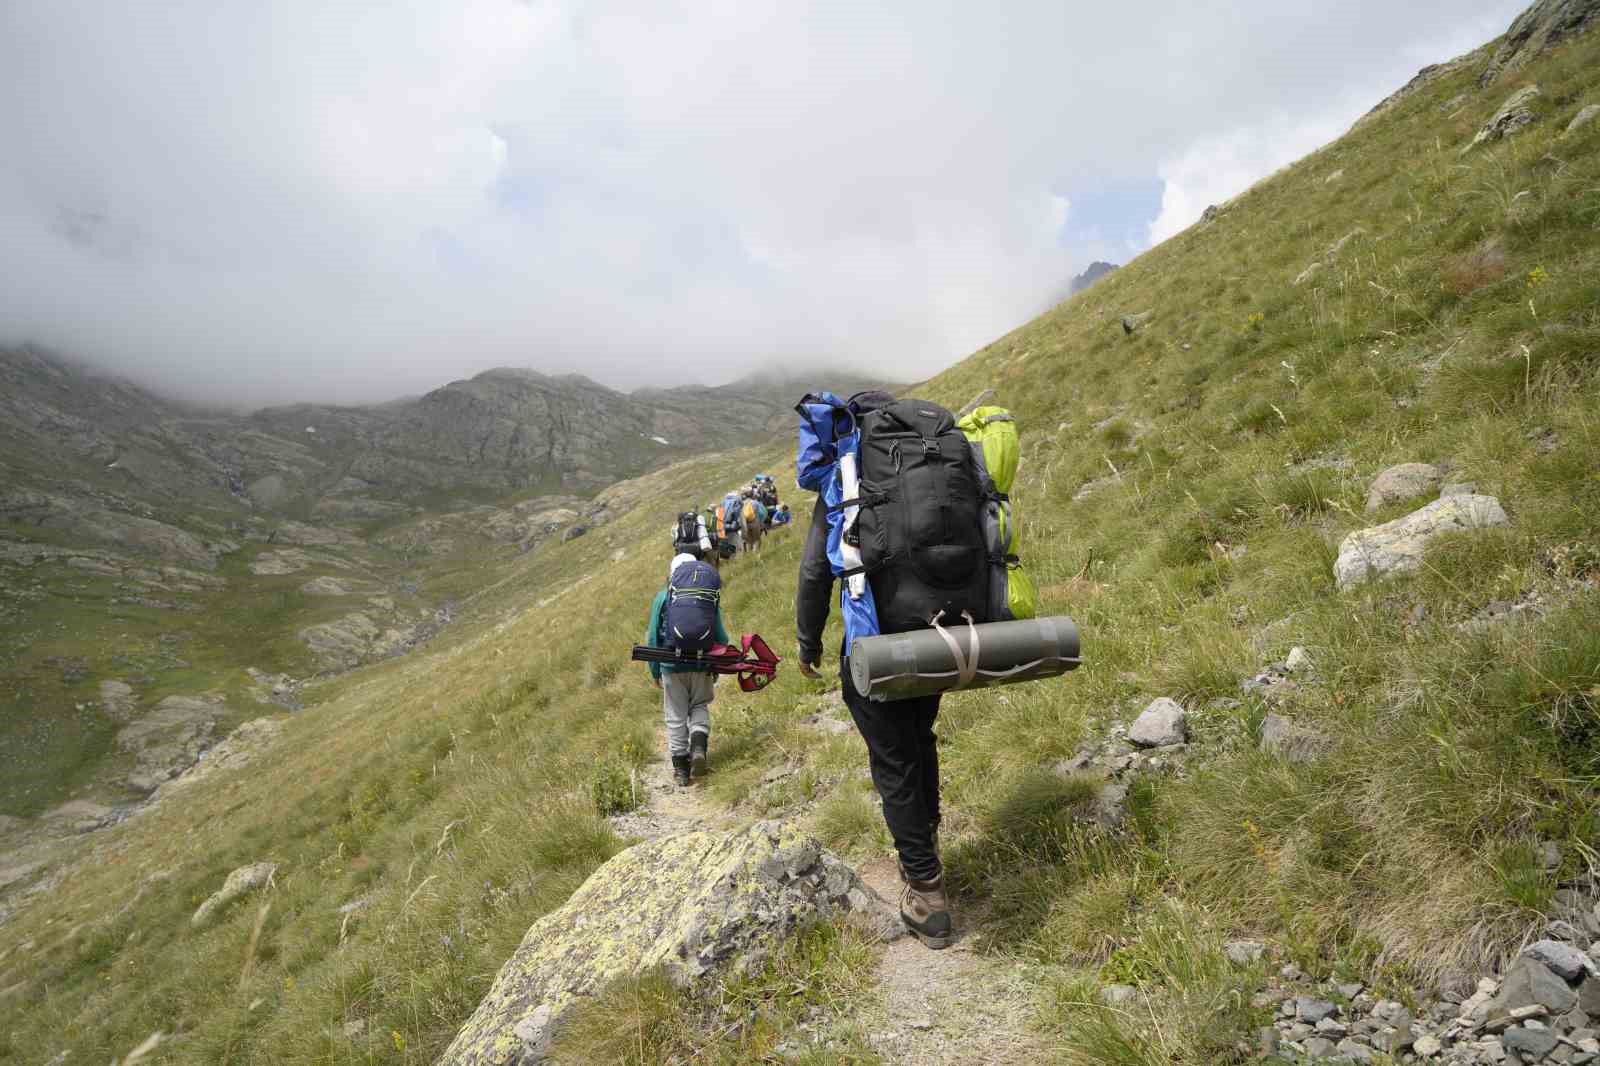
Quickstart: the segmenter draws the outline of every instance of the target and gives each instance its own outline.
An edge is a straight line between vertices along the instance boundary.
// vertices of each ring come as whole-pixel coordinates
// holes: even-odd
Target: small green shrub
[[[626,813],[637,809],[646,802],[636,769],[631,765],[616,758],[606,758],[597,763],[590,776],[590,794],[596,810],[601,816]]]

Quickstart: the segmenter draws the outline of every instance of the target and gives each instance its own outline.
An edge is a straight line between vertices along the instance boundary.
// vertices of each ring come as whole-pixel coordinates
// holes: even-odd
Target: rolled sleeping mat
[[[959,689],[1000,685],[1054,677],[1079,667],[1080,644],[1078,626],[1067,616],[968,625],[964,620],[952,625],[855,639],[850,650],[850,672],[857,691],[875,702],[894,701]]]

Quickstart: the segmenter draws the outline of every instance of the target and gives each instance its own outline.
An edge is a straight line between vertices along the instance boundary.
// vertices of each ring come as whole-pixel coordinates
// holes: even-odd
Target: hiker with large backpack
[[[903,922],[929,948],[947,947],[953,933],[937,840],[940,821],[939,766],[934,729],[942,690],[1056,675],[1077,665],[1077,630],[1068,619],[1020,620],[1033,618],[1032,587],[1017,566],[1008,494],[1016,463],[1016,432],[1003,408],[980,408],[969,422],[932,403],[871,391],[843,401],[829,393],[807,395],[796,408],[801,417],[797,470],[799,487],[818,493],[799,568],[796,617],[801,673],[818,678],[832,589],[837,578],[846,633],[840,650],[842,695],[868,748],[871,773],[900,862]],[[865,669],[871,651],[905,649],[903,634],[932,639],[932,651],[920,655],[890,654],[882,670]],[[981,629],[1003,639],[981,642]],[[942,654],[949,664],[926,665]]]
[[[727,493],[719,507],[719,534],[723,541],[731,545],[731,550],[724,549],[724,558],[728,558],[737,553],[742,546],[743,538],[742,516],[743,498],[738,491]]]
[[[673,532],[673,555],[688,554],[699,560],[710,561],[714,559],[714,545],[704,517],[691,509],[681,513],[676,519]]]
[[[699,775],[706,771],[715,675],[710,666],[692,658],[729,642],[720,607],[721,579],[715,567],[684,552],[670,561],[668,586],[656,595],[650,610],[644,642],[647,647],[671,649],[685,660],[647,663],[654,684],[661,690],[669,753],[676,785],[688,786],[692,774]]]
[[[762,539],[767,527],[768,511],[751,490],[744,490],[740,511],[740,521],[742,545],[745,552],[759,551]]]

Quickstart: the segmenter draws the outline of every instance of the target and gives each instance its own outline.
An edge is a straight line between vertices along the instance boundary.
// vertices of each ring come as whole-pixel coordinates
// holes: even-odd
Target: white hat
[[[693,554],[686,553],[682,553],[675,556],[671,561],[668,574],[669,580],[679,567],[685,564],[699,561]]]

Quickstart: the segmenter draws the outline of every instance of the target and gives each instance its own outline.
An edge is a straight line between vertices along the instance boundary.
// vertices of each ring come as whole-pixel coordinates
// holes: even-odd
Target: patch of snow
[[[659,436],[651,436],[649,439],[663,446],[670,446],[670,442],[664,438]]]

